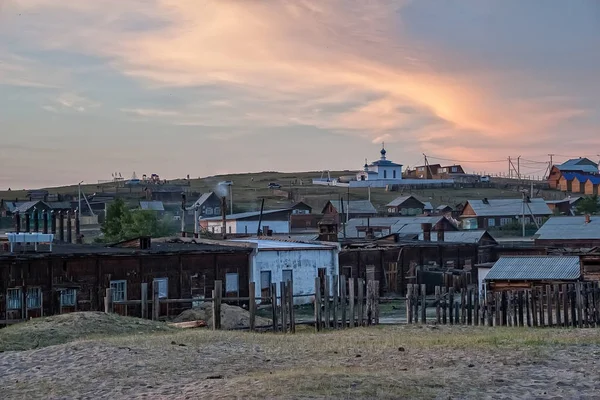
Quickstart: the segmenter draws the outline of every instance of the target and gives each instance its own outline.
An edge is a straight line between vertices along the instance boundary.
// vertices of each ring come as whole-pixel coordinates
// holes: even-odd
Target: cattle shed
[[[251,249],[250,262],[250,281],[255,283],[256,297],[267,297],[271,295],[271,284],[292,281],[294,290],[294,304],[303,304],[310,303],[315,292],[315,277],[326,276],[332,277],[337,275],[339,267],[338,261],[339,247],[338,243],[320,242],[309,242],[291,241],[260,238],[248,238],[246,239],[234,239],[227,242],[235,244],[241,244]]]
[[[487,274],[484,281],[487,287],[491,291],[499,291],[519,289],[530,289],[536,286],[541,286],[551,284],[556,284],[571,283],[580,280],[582,276],[580,256],[518,256],[516,257],[501,257],[492,267]]]
[[[0,325],[5,320],[16,320],[75,311],[94,311],[103,309],[103,298],[107,288],[111,288],[115,312],[122,314],[140,315],[140,306],[128,306],[118,303],[129,300],[141,300],[141,283],[148,283],[148,298],[152,298],[151,292],[154,280],[158,282],[161,298],[195,298],[200,300],[211,295],[215,280],[232,279],[233,275],[238,275],[238,297],[248,297],[249,248],[175,239],[154,242],[140,241],[145,246],[135,245],[135,241],[122,244],[118,247],[107,247],[92,245],[54,244],[52,252],[22,253],[0,253]],[[162,315],[177,315],[181,310],[177,304],[163,304]],[[188,309],[192,304],[181,304]]]

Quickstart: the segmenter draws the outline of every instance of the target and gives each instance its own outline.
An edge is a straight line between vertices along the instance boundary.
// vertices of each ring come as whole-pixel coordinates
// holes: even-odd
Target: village
[[[118,179],[95,186],[101,190],[89,195],[79,186],[74,193],[52,194],[50,190],[27,191],[27,199],[1,200],[0,209],[5,232],[0,243],[1,288],[0,303],[0,325],[8,325],[31,318],[75,311],[104,310],[107,290],[111,291],[111,306],[119,314],[143,313],[139,305],[126,304],[152,295],[152,285],[158,285],[161,299],[189,299],[180,303],[166,304],[157,312],[168,321],[206,298],[214,298],[215,282],[222,282],[219,295],[227,302],[247,309],[250,296],[267,305],[276,287],[293,281],[293,307],[315,304],[315,279],[327,279],[327,290],[337,294],[341,287],[338,279],[351,280],[354,292],[359,280],[378,283],[377,295],[381,300],[406,299],[408,288],[419,287],[424,296],[434,295],[436,290],[471,290],[480,299],[511,290],[531,290],[549,285],[596,282],[600,269],[600,217],[596,217],[599,179],[598,165],[585,157],[549,167],[546,181],[504,180],[466,173],[460,165],[423,165],[403,173],[402,166],[389,160],[383,145],[378,160],[366,165],[352,177],[297,179],[293,185],[286,182],[256,182],[268,191],[262,198],[234,198],[235,181],[218,181],[210,192],[197,193],[190,190],[189,178],[175,183],[163,181],[156,175],[128,180]],[[110,217],[109,207],[117,199],[124,199],[129,207],[168,221],[169,236],[138,235],[111,241],[103,240],[100,228]],[[384,315],[392,321],[409,321],[404,301],[396,306],[404,311]],[[501,193],[501,197],[470,197],[461,202],[455,200],[474,190],[485,194]],[[426,201],[422,194],[438,190],[448,194]],[[313,186],[316,194],[302,196],[300,189]]]

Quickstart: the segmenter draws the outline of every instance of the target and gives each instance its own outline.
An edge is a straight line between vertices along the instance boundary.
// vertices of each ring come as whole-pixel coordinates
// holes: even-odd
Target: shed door
[[[269,271],[261,271],[260,279],[261,291],[261,297],[270,297],[271,277],[271,272]]]

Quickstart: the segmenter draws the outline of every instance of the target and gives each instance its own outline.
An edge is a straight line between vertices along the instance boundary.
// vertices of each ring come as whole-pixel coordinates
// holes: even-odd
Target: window
[[[27,308],[30,309],[36,309],[41,308],[42,300],[42,292],[40,287],[32,287],[27,289]]]
[[[76,289],[62,289],[60,297],[60,301],[61,307],[70,307],[75,306],[76,302]]]
[[[230,225],[228,228],[228,231],[231,235],[232,231],[232,227]]]
[[[500,221],[500,226],[502,226],[512,223],[513,219],[511,218],[501,218]]]
[[[22,289],[20,288],[11,288],[13,289],[8,289],[7,298],[7,309],[10,310],[16,310],[21,309],[22,305]]]
[[[282,272],[282,281],[285,282],[289,282],[287,281],[293,282],[293,270],[291,269],[284,269]]]
[[[159,299],[163,299],[168,298],[168,278],[155,278],[153,282],[157,282],[158,288],[158,293]]]
[[[453,167],[451,168],[452,172],[457,172],[457,167]]]
[[[118,302],[125,301],[127,298],[127,281],[123,280],[110,281],[110,285],[112,296],[112,302]]]
[[[385,180],[387,177],[387,170],[384,170],[383,173],[384,176],[383,176]]]
[[[205,212],[206,215],[213,215],[213,208],[211,207],[206,207]]]
[[[234,293],[237,294],[239,290],[239,277],[238,273],[227,273],[225,277],[225,286],[226,294]]]
[[[220,207],[214,207],[213,214],[215,215],[219,215],[221,212]]]
[[[393,170],[393,177],[395,180],[396,176],[396,170]]]
[[[488,218],[487,223],[488,227],[494,227],[496,222],[495,218]]]
[[[260,276],[261,295],[262,297],[266,297],[270,296],[271,276],[271,272],[269,271],[261,271]]]

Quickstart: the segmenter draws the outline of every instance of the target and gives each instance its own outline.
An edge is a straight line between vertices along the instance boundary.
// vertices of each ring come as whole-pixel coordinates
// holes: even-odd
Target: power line
[[[506,159],[500,160],[458,160],[441,158],[437,157],[427,156],[428,158],[437,160],[454,162],[465,163],[489,163],[502,162],[506,162],[507,160]]]

